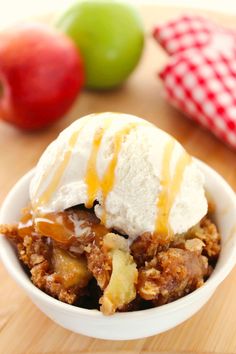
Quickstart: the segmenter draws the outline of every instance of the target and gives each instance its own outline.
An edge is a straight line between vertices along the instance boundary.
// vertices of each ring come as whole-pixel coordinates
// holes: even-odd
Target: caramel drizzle
[[[65,151],[64,156],[62,161],[55,171],[51,181],[48,186],[45,190],[37,200],[35,206],[34,204],[34,208],[36,208],[41,205],[46,204],[48,203],[58,186],[64,173],[66,168],[69,163],[72,153],[78,139],[80,133],[83,127],[82,125],[78,130],[73,133],[70,138],[68,144],[68,149]]]
[[[119,153],[121,149],[123,138],[128,135],[131,131],[132,130],[137,127],[138,123],[131,123],[125,127],[118,132],[115,136],[114,141],[114,149],[113,156],[105,172],[101,182],[101,186],[103,197],[103,201],[104,209],[105,211],[105,205],[106,199],[108,195],[113,188],[115,181],[115,170],[117,165]],[[101,220],[104,225],[106,221],[106,215],[104,210]]]
[[[191,163],[191,157],[184,151],[177,161],[174,173],[171,179],[171,172],[170,167],[171,163],[171,159],[174,149],[175,144],[174,139],[171,139],[166,145],[164,150],[162,166],[162,176],[161,180],[162,188],[157,204],[158,214],[156,221],[155,229],[156,233],[167,236],[170,236],[173,232],[169,224],[169,215],[177,195],[181,187],[182,182],[184,174],[186,167]]]
[[[101,183],[99,177],[97,173],[97,169],[96,165],[97,161],[97,157],[101,142],[106,130],[107,130],[111,123],[111,119],[107,119],[104,123],[104,126],[99,128],[95,133],[92,145],[92,148],[90,156],[88,162],[86,174],[85,179],[85,181],[87,185],[87,191],[88,197],[87,201],[84,205],[88,208],[92,208],[97,195],[97,193],[101,185]]]
[[[155,228],[157,233],[160,233],[161,235],[166,234],[168,230],[167,229],[168,212],[169,206],[169,187],[171,183],[170,168],[170,163],[172,154],[174,147],[174,141],[172,138],[166,145],[164,150],[162,164],[162,169],[161,173],[162,177],[161,180],[162,190],[161,190],[157,204],[158,215],[156,221],[156,226]]]
[[[105,210],[105,202],[108,195],[113,188],[115,181],[115,170],[117,165],[119,153],[121,149],[123,138],[130,133],[131,130],[137,127],[138,123],[131,123],[126,126],[120,130],[115,134],[113,143],[114,147],[113,155],[110,161],[102,178],[100,179],[97,173],[96,165],[97,157],[99,149],[105,130],[111,124],[109,120],[105,123],[105,127],[97,131],[94,137],[93,146],[89,160],[85,180],[88,187],[88,197],[86,207],[92,207],[97,195],[98,191],[101,190],[102,194],[104,209]],[[102,223],[105,224],[106,216],[104,211],[103,215],[101,219]]]

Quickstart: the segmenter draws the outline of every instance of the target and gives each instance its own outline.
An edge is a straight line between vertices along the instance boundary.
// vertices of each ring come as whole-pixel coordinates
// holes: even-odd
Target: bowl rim
[[[186,306],[191,305],[198,297],[200,295],[204,293],[206,289],[213,292],[228,275],[236,263],[236,241],[234,244],[231,251],[230,256],[222,267],[216,271],[214,271],[207,281],[199,288],[187,295],[170,303],[161,306],[143,310],[116,313],[111,316],[106,316],[96,309],[87,309],[71,305],[60,301],[45,293],[34,285],[26,274],[22,266],[20,271],[13,266],[7,250],[5,246],[8,245],[12,247],[7,239],[0,237],[0,258],[6,269],[15,281],[25,290],[28,295],[32,294],[32,297],[36,299],[40,302],[44,302],[58,310],[69,313],[74,316],[81,315],[103,320],[108,320],[112,317],[113,320],[136,319],[143,316],[154,317],[158,314],[174,312]],[[195,158],[194,159],[197,163],[203,172],[211,175],[215,179],[217,183],[222,185],[228,198],[234,206],[235,214],[236,216],[236,195],[234,191],[221,175],[205,163]],[[2,204],[0,212],[0,223],[3,222],[3,217],[5,206],[9,200],[14,199],[15,194],[33,175],[35,168],[33,168],[20,178],[12,188],[6,197]],[[236,230],[235,230],[232,237],[236,237]],[[19,259],[15,256],[19,263]]]

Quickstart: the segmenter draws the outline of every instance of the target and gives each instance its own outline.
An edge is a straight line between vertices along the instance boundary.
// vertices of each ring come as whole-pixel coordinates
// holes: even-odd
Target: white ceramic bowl
[[[214,272],[204,285],[192,293],[178,300],[160,307],[146,310],[126,313],[117,313],[112,316],[108,317],[96,310],[88,310],[72,306],[59,301],[49,296],[33,285],[20,264],[14,250],[8,241],[4,237],[0,237],[0,255],[3,263],[11,275],[15,280],[25,291],[34,303],[49,317],[57,323],[66,328],[75,332],[89,336],[104,339],[122,340],[142,338],[163,332],[174,327],[187,319],[197,312],[208,300],[212,296],[218,285],[222,282],[232,269],[236,262],[236,197],[234,192],[221,176],[205,164],[198,161],[199,165],[206,177],[206,189],[216,205],[215,219],[222,236],[222,251]],[[0,216],[0,223],[15,223],[18,219],[21,208],[27,205],[29,197],[28,190],[30,180],[33,174],[33,169],[23,177],[18,182],[12,189],[3,203]]]

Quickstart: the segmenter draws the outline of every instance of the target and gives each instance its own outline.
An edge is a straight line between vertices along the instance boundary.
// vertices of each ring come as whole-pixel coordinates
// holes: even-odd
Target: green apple
[[[141,19],[137,10],[134,6],[124,2],[107,0],[80,0],[75,3],[63,13],[59,17],[56,22],[56,26],[72,38],[79,49],[84,60],[86,79],[86,87],[96,89],[106,89],[118,86],[126,79],[133,70],[138,62],[142,52],[144,41],[144,32]]]

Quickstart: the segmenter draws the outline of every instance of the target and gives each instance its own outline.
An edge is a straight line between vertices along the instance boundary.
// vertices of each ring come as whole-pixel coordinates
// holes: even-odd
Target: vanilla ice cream
[[[195,161],[188,155],[184,149],[174,138],[143,119],[126,114],[106,112],[106,113],[94,114],[78,119],[61,133],[47,148],[40,159],[30,186],[30,196],[34,212],[41,215],[61,210],[83,203],[88,208],[94,207],[95,215],[107,226],[129,236],[131,240],[146,232],[172,233],[177,234],[185,232],[197,223],[207,212],[207,202],[204,191],[204,178]]]

